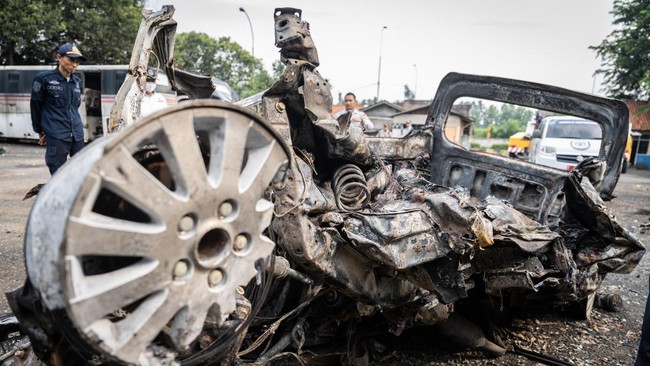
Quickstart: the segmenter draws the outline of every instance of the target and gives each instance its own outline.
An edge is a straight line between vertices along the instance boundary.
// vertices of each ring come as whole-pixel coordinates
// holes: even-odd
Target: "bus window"
[[[119,89],[123,83],[125,79],[127,72],[126,70],[103,70],[102,73],[101,91],[102,95],[116,95]]]
[[[10,93],[17,93],[21,92],[20,87],[20,73],[18,72],[9,72],[7,76],[7,92]]]

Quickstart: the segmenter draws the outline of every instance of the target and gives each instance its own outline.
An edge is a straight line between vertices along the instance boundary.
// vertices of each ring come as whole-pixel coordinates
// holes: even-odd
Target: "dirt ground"
[[[609,275],[600,292],[618,294],[625,300],[622,312],[614,313],[595,308],[590,323],[567,311],[548,309],[530,314],[518,314],[509,326],[503,329],[505,342],[510,351],[500,358],[487,358],[480,352],[465,350],[450,351],[448,342],[435,334],[416,330],[403,335],[399,340],[392,341],[378,340],[375,346],[383,351],[378,365],[535,365],[539,364],[511,351],[516,345],[576,365],[633,365],[636,354],[647,294],[650,269],[650,256],[645,256],[638,267],[629,275]],[[19,144],[0,141],[0,279],[1,291],[6,292],[21,286],[25,277],[22,245],[25,226],[34,198],[23,201],[24,194],[37,184],[47,182],[50,176],[43,159],[44,148],[34,144]],[[622,175],[615,192],[616,198],[608,203],[622,225],[634,234],[646,245],[650,244],[650,171],[633,169]],[[0,313],[9,312],[6,300],[3,295],[0,299]]]

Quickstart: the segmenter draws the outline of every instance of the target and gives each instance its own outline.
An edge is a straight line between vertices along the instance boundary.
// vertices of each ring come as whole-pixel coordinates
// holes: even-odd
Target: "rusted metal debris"
[[[504,354],[507,345],[484,329],[496,326],[488,316],[484,325],[469,320],[461,310],[469,305],[500,304],[500,311],[533,303],[579,303],[594,296],[606,274],[631,272],[645,252],[645,247],[616,221],[593,184],[609,189],[623,150],[616,131],[627,131],[626,111],[619,102],[537,84],[490,77],[451,74],[442,81],[425,126],[402,139],[377,139],[331,114],[332,99],[328,81],[316,71],[319,62],[309,26],[298,8],[275,9],[276,42],[286,71],[268,91],[236,106],[206,101],[188,102],[144,119],[91,146],[67,166],[67,176],[57,175],[39,193],[26,234],[28,284],[10,296],[12,307],[40,359],[62,358],[66,364],[104,363],[191,365],[250,362],[260,364],[287,357],[304,364],[314,360],[363,365],[370,361],[364,338],[376,334],[399,334],[413,326],[434,326],[449,338],[492,355]],[[603,155],[614,165],[592,159],[569,173],[461,149],[444,139],[444,122],[457,92],[587,117],[606,124]],[[173,33],[163,29],[176,23],[147,18],[148,34],[165,34],[173,45]],[[37,225],[59,216],[55,232],[47,234]],[[122,105],[132,105],[139,95],[124,93]],[[139,83],[137,76],[127,88]]]

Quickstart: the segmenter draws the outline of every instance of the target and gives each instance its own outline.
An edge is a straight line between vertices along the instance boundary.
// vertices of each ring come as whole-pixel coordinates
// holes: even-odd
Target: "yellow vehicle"
[[[518,132],[514,134],[509,137],[508,146],[509,158],[515,158],[524,160],[528,160],[529,153],[531,142],[531,137],[537,123],[541,118],[535,118],[535,119],[528,121],[525,131]]]
[[[629,162],[631,157],[632,145],[632,137],[630,133],[628,133],[628,136],[625,150],[624,157],[621,170],[621,173],[626,173],[627,170],[629,166]]]
[[[509,157],[513,158],[526,159],[528,155],[529,149],[531,142],[531,137],[529,133],[523,132],[518,132],[509,137],[508,145],[508,149]]]

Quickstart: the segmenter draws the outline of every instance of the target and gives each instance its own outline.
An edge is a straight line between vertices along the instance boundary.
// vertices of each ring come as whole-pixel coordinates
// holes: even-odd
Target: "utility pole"
[[[413,94],[413,99],[415,100],[416,98],[417,90],[418,76],[418,72],[417,65],[415,64],[413,64],[413,66],[415,70],[415,84]]]
[[[377,87],[376,102],[379,102],[380,85],[381,69],[381,61],[382,51],[383,35],[383,31],[388,28],[386,27],[388,26],[383,26],[381,30],[380,41],[379,59],[378,76]]]

